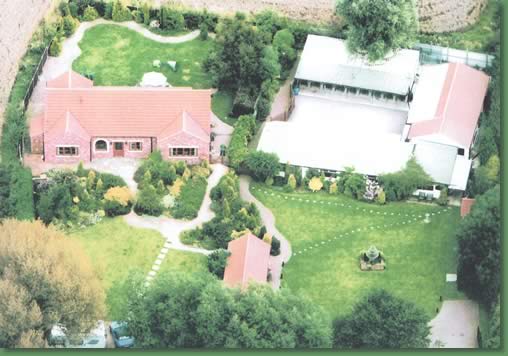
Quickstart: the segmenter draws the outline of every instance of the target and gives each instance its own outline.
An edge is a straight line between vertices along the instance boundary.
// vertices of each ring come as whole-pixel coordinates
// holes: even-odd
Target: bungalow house
[[[228,245],[228,250],[231,254],[228,258],[223,280],[227,287],[238,287],[245,289],[251,281],[259,283],[266,283],[268,276],[268,268],[270,252],[270,245],[252,234],[248,233],[241,237],[230,241]]]
[[[411,50],[402,50],[388,57],[382,62],[372,64],[349,53],[344,41],[339,39],[309,35],[296,72],[293,88],[295,105],[287,122],[266,122],[258,146],[258,150],[276,153],[282,162],[301,167],[304,172],[307,168],[318,168],[331,175],[353,165],[357,172],[372,177],[401,170],[411,157],[415,157],[435,183],[430,189],[433,196],[438,198],[440,186],[445,185],[454,190],[465,191],[473,159],[472,152],[489,77],[482,72],[460,63],[448,63],[436,65],[419,65],[419,51]]]
[[[92,81],[73,71],[69,71],[46,83],[44,113],[33,118],[30,124],[31,153],[40,154],[43,160],[53,163],[73,163],[81,161],[89,161],[100,158],[124,157],[139,158],[145,157],[154,150],[160,150],[164,158],[170,160],[184,160],[190,163],[197,163],[202,160],[209,159],[210,146],[211,104],[211,90],[194,90],[190,88],[104,87],[95,87]]]

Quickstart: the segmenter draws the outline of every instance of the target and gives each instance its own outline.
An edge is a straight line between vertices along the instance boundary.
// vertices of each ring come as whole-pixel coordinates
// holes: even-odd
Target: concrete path
[[[211,153],[213,161],[220,159],[220,146],[223,145],[228,146],[231,140],[231,138],[234,128],[221,120],[214,114],[212,112],[212,131],[215,135],[214,141],[212,143],[212,148]]]
[[[162,43],[181,43],[195,39],[199,36],[199,31],[197,30],[181,36],[163,36],[155,34],[134,21],[122,22],[115,22],[110,20],[98,19],[93,21],[81,23],[74,34],[63,41],[61,54],[57,57],[49,57],[44,66],[38,82],[33,92],[28,110],[31,115],[35,115],[43,111],[44,105],[44,89],[47,81],[59,76],[72,68],[73,61],[79,57],[81,53],[81,49],[79,47],[79,43],[83,37],[86,30],[95,26],[103,24],[115,25],[125,27],[137,32],[149,39]]]
[[[272,278],[272,286],[276,289],[280,288],[280,283],[282,271],[282,262],[287,263],[291,256],[291,247],[289,242],[277,229],[275,225],[275,218],[271,211],[267,208],[251,194],[249,188],[251,180],[249,176],[242,175],[239,177],[240,181],[240,195],[243,200],[254,203],[258,209],[263,223],[266,226],[267,232],[278,238],[281,244],[280,249],[280,254],[277,256],[270,256],[269,262]]]
[[[431,328],[431,340],[430,347],[435,348],[443,347],[444,348],[478,348],[477,337],[477,329],[479,325],[479,307],[477,303],[470,300],[448,300],[443,302],[440,312],[429,324]]]

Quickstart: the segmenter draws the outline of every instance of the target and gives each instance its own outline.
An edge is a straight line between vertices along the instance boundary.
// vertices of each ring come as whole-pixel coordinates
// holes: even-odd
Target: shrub
[[[288,188],[286,189],[290,192],[294,191],[296,189],[297,183],[296,179],[294,175],[295,174],[290,174],[288,179],[287,186]]]
[[[203,201],[207,186],[207,180],[204,178],[199,176],[195,176],[183,186],[178,197],[175,201],[175,204],[171,211],[172,217],[179,219],[192,219],[196,217]]]
[[[236,94],[233,102],[232,115],[234,117],[238,117],[242,115],[249,115],[253,113],[255,106],[256,96],[251,88],[243,87],[238,90]]]
[[[51,44],[49,51],[49,55],[53,57],[57,57],[61,54],[62,48],[62,39],[59,37],[55,37],[55,38]]]
[[[183,16],[180,12],[171,10],[167,8],[161,8],[162,14],[160,24],[161,29],[173,30],[177,30],[177,31],[185,29],[185,21]]]
[[[185,181],[181,178],[177,178],[173,184],[169,189],[170,193],[173,197],[178,198],[181,192],[182,188],[185,184]]]
[[[134,206],[134,211],[139,215],[143,215],[143,214],[155,216],[160,216],[162,213],[164,208],[161,202],[161,200],[155,188],[151,185],[146,185],[139,191],[138,195],[137,200]]]
[[[199,25],[200,35],[199,33],[199,38],[204,41],[208,39],[208,27],[206,23],[204,22],[203,22]]]
[[[70,2],[69,5],[69,15],[75,18],[79,17],[78,16],[78,6],[74,2]]]
[[[207,262],[208,269],[212,274],[216,275],[219,279],[223,279],[224,275],[225,268],[227,264],[227,260],[231,253],[224,249],[220,249],[215,251],[208,255]]]
[[[69,7],[69,3],[65,1],[61,1],[58,7],[61,16],[64,17],[70,15],[71,15]]]
[[[441,206],[446,206],[448,203],[448,189],[449,188],[445,187],[440,191],[440,195],[438,199],[437,198],[437,203]]]
[[[386,196],[384,190],[381,189],[378,193],[376,198],[376,202],[380,205],[384,205],[386,202]]]
[[[270,255],[274,256],[278,256],[280,253],[280,240],[273,236],[271,242],[271,244]]]
[[[330,184],[329,189],[329,193],[332,194],[336,194],[338,193],[338,189],[337,184],[336,182],[332,182],[334,183]]]
[[[129,214],[131,210],[132,206],[132,204],[130,203],[126,205],[123,205],[117,201],[113,200],[106,200],[104,204],[104,210],[106,215],[112,217],[116,216]]]
[[[261,151],[255,151],[250,153],[249,153],[245,160],[244,164],[256,180],[261,181],[274,177],[280,170],[279,159],[277,155],[272,153],[268,153]]]
[[[274,36],[273,40],[273,44],[274,48],[278,51],[279,59],[281,66],[281,75],[282,79],[286,79],[296,59],[295,40],[293,35],[289,29],[282,29],[277,32]]]
[[[79,25],[79,21],[71,16],[69,15],[64,17],[63,18],[63,30],[65,37],[69,37],[74,33],[76,29]]]
[[[405,168],[398,172],[381,175],[377,178],[384,190],[388,201],[402,200],[406,199],[420,186],[425,186],[430,184],[432,180],[424,170],[418,163],[413,156],[406,164]]]
[[[323,184],[320,178],[318,177],[313,177],[310,181],[308,187],[309,185],[309,189],[314,192],[321,190],[323,186]]]
[[[112,10],[112,20],[118,22],[128,21],[132,20],[132,15],[129,9],[122,4],[121,1],[117,0],[113,5]]]
[[[143,23],[148,26],[150,23],[151,18],[150,15],[150,7],[148,3],[146,2],[144,2],[142,6]]]
[[[107,19],[112,19],[113,11],[113,6],[114,8],[113,2],[107,2],[105,6],[104,14],[104,18]]]
[[[129,188],[125,187],[113,187],[108,189],[103,198],[107,201],[114,201],[119,203],[120,205],[125,206],[130,205],[128,204],[132,202],[133,198]]]
[[[111,188],[114,187],[126,187],[127,185],[123,178],[120,177],[112,174],[106,173],[98,173],[97,178],[101,180],[103,182],[103,186],[102,188],[106,191]]]
[[[254,117],[249,115],[241,115],[235,124],[235,128],[227,151],[227,155],[229,160],[229,164],[235,169],[238,169],[243,162],[247,156],[249,152],[247,146],[255,132],[256,124]]]
[[[267,177],[265,181],[265,184],[268,186],[272,186],[274,182],[274,181],[273,177]]]
[[[98,12],[97,11],[94,7],[88,6],[87,7],[84,12],[83,16],[83,20],[86,21],[92,21],[98,18],[99,16]]]

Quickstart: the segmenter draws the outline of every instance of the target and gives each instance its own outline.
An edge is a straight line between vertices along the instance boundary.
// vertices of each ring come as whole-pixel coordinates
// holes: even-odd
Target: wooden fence
[[[46,48],[45,48],[35,71],[30,82],[30,84],[25,95],[23,99],[23,104],[24,104],[23,108],[25,112],[27,108],[32,94],[34,89],[38,82],[39,77],[42,71],[43,67],[47,60],[47,58],[49,54],[49,49],[53,41],[52,39]]]

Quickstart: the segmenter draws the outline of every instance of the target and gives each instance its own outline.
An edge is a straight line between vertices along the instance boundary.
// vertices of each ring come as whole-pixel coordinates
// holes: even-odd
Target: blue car
[[[130,348],[134,347],[134,338],[129,335],[127,328],[127,323],[123,322],[112,321],[110,327],[111,334],[116,348]]]

